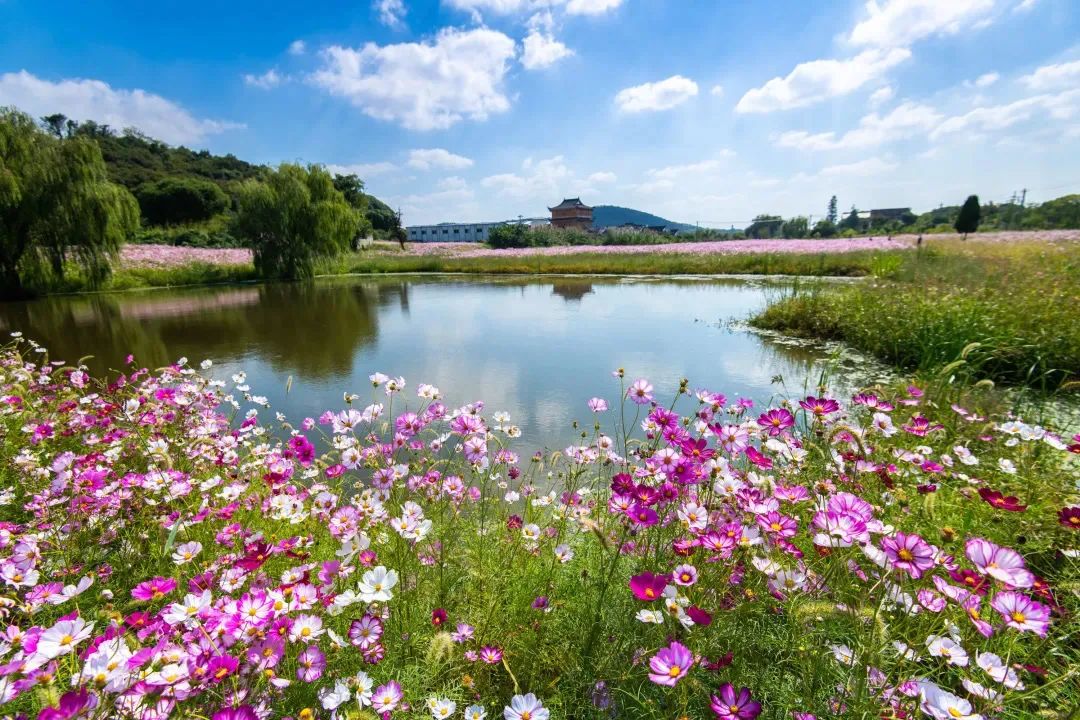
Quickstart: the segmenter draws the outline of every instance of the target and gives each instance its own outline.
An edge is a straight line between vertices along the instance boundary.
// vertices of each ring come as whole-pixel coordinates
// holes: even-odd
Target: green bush
[[[151,225],[173,225],[207,220],[217,214],[224,212],[229,206],[229,197],[216,183],[203,179],[191,177],[167,177],[156,181],[144,184],[138,187],[135,193],[143,218]]]

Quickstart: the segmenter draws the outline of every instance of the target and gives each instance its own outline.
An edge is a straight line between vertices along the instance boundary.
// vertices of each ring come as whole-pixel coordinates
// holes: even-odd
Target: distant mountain
[[[632,224],[652,227],[657,226],[663,226],[669,229],[680,231],[695,231],[695,226],[683,223],[674,222],[653,214],[638,210],[618,206],[600,205],[593,208],[594,227],[600,229],[627,224]]]

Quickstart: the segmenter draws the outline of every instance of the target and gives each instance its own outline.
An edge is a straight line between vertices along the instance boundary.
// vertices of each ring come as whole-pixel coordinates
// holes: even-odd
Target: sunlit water
[[[122,367],[126,356],[132,353],[140,366],[157,367],[185,357],[194,365],[207,357],[215,362],[211,373],[227,381],[234,372],[245,369],[252,393],[268,397],[272,408],[294,420],[343,407],[343,392],[359,393],[362,404],[386,397],[372,389],[367,376],[376,371],[407,378],[406,401],[415,406],[418,382],[438,385],[450,406],[483,399],[488,412],[507,411],[524,433],[520,448],[563,447],[579,436],[570,423],[577,418],[592,427],[586,400],[599,395],[615,407],[620,388],[611,371],[625,367],[628,382],[643,376],[655,385],[657,400],[668,402],[685,376],[693,389],[701,388],[767,403],[778,395],[790,396],[817,385],[826,353],[820,349],[783,343],[732,326],[763,306],[775,283],[737,279],[555,278],[534,279],[403,276],[349,277],[298,284],[249,285],[45,298],[34,302],[0,304],[0,327],[6,332],[18,330],[46,345],[52,358],[72,362],[91,354],[87,364],[98,373]],[[847,389],[881,375],[880,368],[849,359],[835,377]]]

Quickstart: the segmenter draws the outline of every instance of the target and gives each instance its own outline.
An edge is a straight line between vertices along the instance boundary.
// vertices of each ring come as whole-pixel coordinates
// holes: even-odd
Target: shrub
[[[203,179],[191,177],[167,177],[139,186],[135,193],[142,215],[150,225],[173,225],[207,220],[217,214],[224,212],[229,206],[229,197],[216,183]]]

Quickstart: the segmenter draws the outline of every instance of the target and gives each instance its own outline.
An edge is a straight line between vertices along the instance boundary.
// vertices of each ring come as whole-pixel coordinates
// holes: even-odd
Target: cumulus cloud
[[[139,89],[115,89],[103,81],[90,79],[70,79],[54,82],[41,79],[24,70],[0,75],[0,105],[12,105],[34,116],[41,116],[58,112],[78,121],[92,120],[119,129],[133,127],[155,138],[171,144],[188,144],[200,142],[209,136],[233,129],[242,129],[244,124],[197,118],[179,105],[161,96]]]
[[[1057,120],[1070,120],[1080,115],[1080,89],[1064,91],[1056,94],[1042,94],[999,105],[979,107],[962,115],[950,117],[939,124],[931,134],[931,139],[937,140],[944,136],[961,132],[973,133],[992,132],[1003,130],[1037,117],[1043,119],[1047,117]]]
[[[399,29],[404,27],[404,17],[407,11],[404,0],[374,0],[373,7],[378,11],[380,22],[389,27]]]
[[[671,109],[698,95],[698,86],[694,81],[679,75],[675,75],[664,80],[652,83],[647,83],[621,90],[615,97],[616,104],[622,112],[635,113],[647,111],[659,111]]]
[[[1000,79],[1000,75],[996,72],[990,72],[981,75],[973,81],[974,87],[981,88],[986,88],[996,83]]]
[[[574,175],[566,164],[563,155],[534,162],[531,158],[524,160],[520,173],[505,173],[488,176],[481,180],[481,185],[501,196],[520,199],[531,199],[558,196],[566,192]]]
[[[279,85],[285,79],[275,69],[271,69],[260,75],[244,74],[243,79],[245,84],[252,87],[256,87],[262,89],[271,89]]]
[[[714,85],[710,91],[710,94],[716,97],[722,97],[724,94],[724,90],[723,86],[719,85]]]
[[[340,164],[330,164],[324,165],[328,172],[339,175],[356,175],[362,179],[388,174],[397,170],[397,166],[389,162],[378,162],[374,163]]]
[[[808,106],[830,98],[848,94],[880,78],[888,71],[911,57],[911,52],[903,48],[893,48],[886,50],[867,50],[852,58],[844,60],[817,60],[799,64],[785,77],[774,78],[761,87],[750,90],[742,97],[736,107],[738,113],[764,113]]]
[[[789,131],[778,136],[776,144],[781,147],[812,151],[826,151],[869,148],[929,132],[938,126],[944,117],[933,108],[915,102],[905,102],[890,112],[882,116],[875,113],[868,114],[861,119],[858,127],[838,136],[834,131],[812,134],[805,131]]]
[[[851,163],[834,165],[823,168],[819,174],[828,177],[846,176],[851,177],[862,177],[876,175],[895,170],[898,166],[896,162],[887,161],[877,157],[867,159]]]
[[[594,184],[603,184],[616,182],[617,178],[616,174],[608,171],[602,171],[593,173],[587,177],[586,182]]]
[[[346,99],[366,114],[377,119],[395,122],[414,130],[446,129],[464,119],[485,120],[492,114],[506,112],[511,106],[503,86],[510,62],[516,55],[515,42],[503,33],[485,28],[462,30],[448,28],[439,32],[433,42],[403,43],[381,46],[370,42],[360,49],[332,46],[322,52],[323,66],[309,78],[313,84],[336,96]]]
[[[849,41],[856,45],[879,47],[905,47],[923,38],[934,35],[950,35],[988,21],[995,9],[996,0],[886,0],[882,2],[870,0],[865,5],[867,17],[855,25],[849,36]]]
[[[297,39],[292,42],[288,47],[288,52],[290,55],[299,56],[305,54],[306,50],[306,45],[303,40]]]
[[[623,0],[443,0],[443,4],[456,9],[466,11],[478,16],[484,11],[500,15],[506,15],[536,10],[547,7],[561,8],[569,15],[599,15],[615,9],[622,5]]]
[[[623,0],[568,0],[566,3],[566,13],[573,15],[596,15],[604,13],[617,8],[622,4]]]
[[[474,164],[472,159],[452,153],[442,148],[434,148],[430,149],[415,149],[409,152],[408,165],[419,170],[444,169],[461,169],[470,167]]]
[[[890,86],[884,86],[874,91],[869,98],[870,107],[877,107],[886,103],[894,97],[896,91]]]
[[[533,29],[526,37],[523,42],[524,49],[521,60],[523,66],[530,70],[548,67],[565,58],[575,54],[566,45],[556,39],[550,34],[541,32]]]
[[[1020,78],[1021,83],[1034,90],[1040,91],[1075,86],[1080,82],[1080,60],[1075,61],[1048,65],[1040,67],[1030,74]]]

